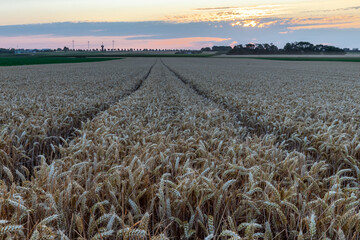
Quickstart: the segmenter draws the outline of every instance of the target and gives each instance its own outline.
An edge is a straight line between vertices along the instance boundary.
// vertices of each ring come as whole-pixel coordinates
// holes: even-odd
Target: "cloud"
[[[230,25],[233,27],[243,27],[260,28],[269,28],[269,27],[278,23],[280,23],[280,20],[262,19],[260,20],[247,20],[232,22]]]
[[[351,7],[343,8],[335,9],[339,11],[343,10],[347,11],[348,10],[359,10],[360,8],[360,6],[355,6]]]
[[[112,39],[116,42],[117,48],[183,48],[196,49],[203,46],[220,45],[229,45],[236,41],[240,44],[244,44],[255,41],[259,43],[273,43],[280,46],[287,42],[296,41],[325,42],[330,40],[340,47],[359,47],[360,33],[359,29],[360,17],[343,15],[335,17],[296,17],[278,18],[274,17],[242,20],[237,21],[203,22],[178,23],[157,21],[151,22],[70,22],[41,24],[0,26],[0,47],[10,48],[18,45],[22,48],[54,48],[72,45],[70,41],[75,40],[75,44],[82,48],[87,48],[87,40],[93,46],[100,46],[102,41],[108,46],[112,46]]]
[[[67,36],[150,36],[155,39],[162,39],[182,37],[205,37],[212,36],[213,26],[209,26],[207,22],[174,24],[166,22],[76,22],[62,22],[60,23],[34,24],[26,25],[20,25],[0,26],[0,36],[14,36],[37,35],[43,35],[45,34]]]
[[[360,24],[353,23],[353,24],[344,23],[342,24],[326,24],[312,25],[298,26],[288,27],[288,29],[293,30],[310,29],[326,29],[324,28],[332,29],[336,28],[340,29],[355,28],[360,28]]]
[[[235,46],[239,43],[237,41],[234,41],[229,44],[232,48],[233,47]]]
[[[319,17],[305,18],[293,18],[289,20],[289,24],[293,25],[306,24],[310,25],[313,24],[333,24],[348,23],[356,21],[356,19],[360,19],[359,18],[358,16],[342,15],[338,15],[340,16]]]
[[[164,21],[171,22],[179,23],[200,22],[213,22],[228,21],[237,22],[241,20],[253,20],[260,19],[272,16],[281,11],[280,5],[261,5],[263,6],[245,7],[230,7],[208,8],[199,8],[194,11],[201,11],[201,13],[196,12],[191,14],[174,16],[169,16],[164,19]]]
[[[147,36],[120,36],[116,37],[112,36],[74,36],[70,37],[49,35],[30,35],[25,36],[0,37],[0,47],[12,43],[18,43],[20,48],[61,48],[65,46],[71,47],[73,39],[75,43],[75,48],[87,49],[88,45],[87,45],[90,40],[90,49],[99,48],[103,42],[106,48],[112,48],[112,41],[115,41],[115,48],[133,48],[170,49],[198,49],[202,47],[211,46],[218,44],[228,44],[232,38],[206,37],[171,38],[165,39],[155,39],[147,38]]]
[[[307,11],[308,13],[321,12],[329,12],[342,11],[346,11],[359,10],[360,8],[360,6],[354,6],[350,7],[341,8],[331,9],[326,9],[314,11]]]
[[[288,29],[293,30],[306,29],[310,29],[333,28],[337,28],[341,29],[352,28],[360,28],[360,16],[342,15],[344,16],[316,17],[318,18],[298,18],[288,19],[287,22],[289,25]]]
[[[236,7],[216,7],[212,8],[196,8],[192,10],[199,11],[207,11],[220,10],[224,10],[238,8]]]
[[[352,10],[359,10],[360,6],[348,6],[341,8],[335,8],[327,10],[322,10],[301,12],[301,17],[294,17],[294,14],[298,16],[299,12],[295,9],[295,5],[284,5],[263,5],[248,7],[239,7],[229,6],[209,8],[196,8],[194,13],[184,15],[170,16],[164,19],[164,21],[175,23],[188,23],[211,22],[229,22],[231,26],[235,27],[250,28],[268,28],[275,25],[279,25],[288,26],[289,30],[309,29],[330,28],[360,28],[360,19],[359,15],[349,14]],[[322,12],[321,17],[319,17],[319,12]],[[341,16],[338,12],[342,12]]]
[[[232,23],[231,22],[231,26],[236,27],[234,26],[249,27],[254,27],[258,26],[259,22],[260,21],[252,20],[246,20],[244,21],[239,21]]]
[[[280,20],[276,20],[274,21],[264,22],[259,24],[258,26],[259,28],[270,27],[272,25],[274,25],[278,23],[279,21]]]
[[[243,7],[236,7],[230,6],[226,7],[206,8],[198,8],[194,11],[201,11],[200,13],[196,12],[191,14],[167,17],[164,21],[172,23],[186,23],[217,22],[229,22],[231,26],[235,27],[250,28],[268,28],[275,25],[279,25],[288,26],[288,30],[308,29],[331,28],[360,28],[360,17],[356,15],[340,15],[330,11],[347,11],[360,9],[360,6],[355,6],[329,10],[324,16],[318,17],[319,14],[299,17],[293,17],[288,14],[285,14],[287,7],[284,5],[261,5],[263,6]]]

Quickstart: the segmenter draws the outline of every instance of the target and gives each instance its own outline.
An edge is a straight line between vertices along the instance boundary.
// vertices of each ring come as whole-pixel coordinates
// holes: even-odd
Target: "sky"
[[[255,0],[251,1],[229,0],[134,0],[130,1],[118,0],[14,0],[0,0],[1,5],[0,24],[0,48],[62,48],[66,46],[72,48],[72,40],[76,48],[99,48],[102,43],[108,48],[112,48],[113,40],[115,48],[194,49],[216,45],[232,45],[251,43],[273,43],[281,48],[286,42],[309,41],[316,44],[325,44],[341,47],[360,48],[360,0]]]

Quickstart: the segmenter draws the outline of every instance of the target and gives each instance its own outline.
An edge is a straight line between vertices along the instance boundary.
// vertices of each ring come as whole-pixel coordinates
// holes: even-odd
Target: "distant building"
[[[104,51],[104,44],[102,44],[101,47],[101,51]]]

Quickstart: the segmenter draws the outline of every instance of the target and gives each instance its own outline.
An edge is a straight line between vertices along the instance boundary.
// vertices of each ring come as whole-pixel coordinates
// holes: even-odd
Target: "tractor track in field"
[[[234,119],[235,124],[239,126],[240,127],[247,127],[246,125],[242,124],[241,120],[238,118],[238,114],[232,110],[226,105],[218,102],[209,96],[204,92],[198,88],[193,84],[181,75],[166,64],[160,59],[160,61],[165,67],[167,69],[178,79],[192,90],[198,95],[206,101],[227,112],[232,116],[235,116]]]
[[[128,90],[121,95],[118,96],[111,100],[109,104],[101,105],[100,107],[93,110],[90,110],[86,112],[81,116],[79,117],[79,121],[77,125],[73,127],[75,129],[71,129],[71,132],[64,137],[62,138],[68,139],[72,139],[74,138],[73,134],[75,130],[81,127],[81,123],[85,121],[90,120],[90,121],[100,114],[108,109],[112,106],[120,101],[136,92],[143,84],[146,79],[148,78],[151,73],[154,66],[155,66],[156,62],[149,68],[149,69],[145,75],[141,78],[140,77],[139,83],[134,86],[133,88]]]
[[[241,113],[233,107],[226,104],[222,102],[216,100],[200,89],[197,86],[167,65],[160,58],[160,62],[181,81],[196,93],[205,99],[214,104],[220,108],[225,110],[231,114],[236,120],[237,125],[247,128],[247,132],[251,135],[255,135],[261,137],[268,134],[268,129],[273,128],[270,125],[259,122],[251,121],[250,118],[255,117],[250,114],[246,113]],[[272,133],[276,138],[275,143],[280,145],[285,141],[284,149],[288,151],[296,151],[303,152],[304,150],[302,146],[298,144],[294,144],[294,142],[289,138],[293,134],[297,132],[295,131],[288,133],[288,137],[286,139],[282,138],[276,134]],[[314,159],[319,159],[320,156],[316,154],[318,153],[309,152],[310,156]],[[312,146],[306,146],[309,147],[314,147]]]
[[[160,59],[160,62],[172,73],[180,80],[186,85],[203,98],[204,98],[209,101],[213,103],[213,104],[220,105],[221,105],[223,109],[224,107],[226,110],[226,106],[224,104],[220,104],[215,101],[210,97],[207,95],[193,84],[189,82],[189,81],[167,65]]]
[[[67,144],[77,136],[76,131],[81,127],[82,123],[86,121],[90,121],[123,99],[133,94],[138,91],[150,75],[154,67],[158,61],[156,60],[149,69],[146,73],[133,88],[114,98],[108,103],[104,103],[94,109],[90,109],[77,117],[74,122],[76,123],[71,126],[67,127],[65,134],[58,135],[54,135],[48,134],[41,146],[39,144],[35,144],[37,141],[37,139],[34,140],[32,144],[29,144],[29,148],[25,150],[25,157],[23,157],[22,161],[19,161],[20,165],[26,166],[30,171],[32,173],[35,167],[39,165],[40,161],[39,155],[43,155],[48,162],[54,159],[58,159],[62,157],[59,148],[65,142],[61,138],[65,140]],[[41,154],[33,154],[36,153],[41,152]]]
[[[227,105],[223,103],[220,103],[215,100],[193,84],[184,77],[167,65],[161,60],[160,60],[163,65],[172,73],[182,82],[186,85],[196,93],[203,98],[212,103],[220,108],[225,110],[232,114],[233,115],[237,115],[235,111],[234,111]],[[241,120],[237,118],[239,121]]]
[[[74,128],[70,130],[72,131],[63,138],[67,139],[71,139],[70,140],[74,138],[74,133],[77,129],[81,127],[82,122],[89,120],[91,121],[93,119],[100,114],[108,109],[112,106],[117,103],[123,99],[128,97],[133,94],[138,90],[140,89],[140,88],[148,78],[157,62],[157,59],[151,66],[145,75],[141,78],[140,77],[139,83],[135,85],[132,89],[128,90],[121,95],[116,97],[111,101],[110,100],[110,104],[107,104],[92,111],[86,112],[79,118],[80,120],[77,125],[73,127]]]

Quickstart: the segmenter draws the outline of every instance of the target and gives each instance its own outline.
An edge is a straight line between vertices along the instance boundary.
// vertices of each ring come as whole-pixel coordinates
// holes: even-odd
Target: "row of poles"
[[[75,49],[75,42],[76,41],[72,40],[72,44],[73,46],[72,47],[74,51]],[[116,49],[115,48],[115,42],[113,39],[112,43],[113,45],[112,50]],[[88,41],[88,50],[90,50],[90,41]],[[103,47],[103,42],[102,45]]]

